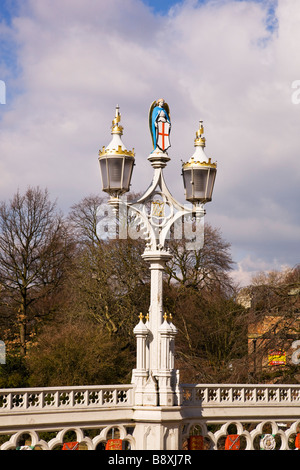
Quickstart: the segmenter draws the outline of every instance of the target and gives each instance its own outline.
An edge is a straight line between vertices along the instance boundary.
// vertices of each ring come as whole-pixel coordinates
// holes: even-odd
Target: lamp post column
[[[157,251],[145,251],[142,257],[150,263],[151,280],[150,295],[149,322],[149,372],[155,377],[156,377],[160,367],[160,335],[159,330],[163,321],[163,274],[166,262],[171,259],[171,255],[165,251],[155,250]]]

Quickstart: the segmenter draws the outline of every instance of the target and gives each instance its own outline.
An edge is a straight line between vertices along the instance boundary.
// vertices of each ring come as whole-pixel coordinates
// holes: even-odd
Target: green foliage
[[[129,373],[134,365],[134,355],[128,346],[126,338],[111,336],[99,326],[88,321],[84,322],[80,320],[71,322],[67,320],[45,328],[39,336],[38,343],[30,349],[27,359],[28,368],[30,372],[30,386],[45,386],[88,385],[119,383],[130,380]]]
[[[29,376],[29,372],[27,369],[25,360],[22,356],[15,354],[9,354],[9,352],[6,356],[6,363],[0,365],[0,388],[16,388],[23,387],[28,385]]]
[[[122,338],[113,338],[99,327],[87,322],[66,322],[49,326],[40,334],[38,343],[30,349],[27,359],[28,368],[30,372],[30,385],[35,387],[46,386],[83,385],[87,384],[92,385],[101,384],[118,383],[129,380],[128,376],[133,364],[134,356]]]

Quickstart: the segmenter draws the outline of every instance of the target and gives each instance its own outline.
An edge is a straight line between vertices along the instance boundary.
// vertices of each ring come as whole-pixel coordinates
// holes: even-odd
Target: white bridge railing
[[[195,385],[181,384],[181,401],[185,425],[182,435],[182,443],[192,435],[202,435],[203,448],[217,450],[226,448],[226,438],[232,447],[238,446],[240,450],[291,450],[300,447],[300,385],[291,385],[277,384],[273,385],[265,384],[254,385],[250,384],[224,384],[220,385],[202,384]]]
[[[241,385],[237,384],[213,385],[199,384],[195,385],[181,384],[182,405],[195,406],[201,406],[205,407],[206,405],[223,406],[227,404],[242,405],[265,405],[280,406],[285,405],[300,406],[300,385],[272,385],[266,384],[258,385],[246,384]]]
[[[133,384],[123,385],[60,387],[9,389],[0,389],[0,414],[18,411],[27,411],[41,409],[49,410],[54,409],[65,409],[111,407],[126,407],[134,405],[133,394]],[[264,384],[260,385],[244,384],[217,385],[203,384],[181,384],[181,406],[207,407],[205,406],[223,407],[230,404],[237,406],[253,405],[290,406],[300,406],[300,385],[274,385]]]
[[[136,407],[134,401],[135,387],[131,385],[90,386],[10,389],[0,389],[0,450],[16,449],[24,440],[26,436],[32,446],[46,450],[51,450],[63,445],[71,431],[76,434],[76,440],[87,449],[97,449],[113,436],[119,436],[126,444],[127,448],[136,449],[147,449],[147,436],[151,436],[151,426],[157,427],[158,423],[162,426],[164,439],[160,448],[178,450],[186,448],[190,436],[201,436],[204,449],[223,449],[228,436],[238,442],[240,449],[292,449],[300,447],[300,385],[238,384],[180,384],[179,405],[171,407]],[[141,435],[145,436],[145,445],[137,442]],[[49,440],[44,436],[49,434]]]
[[[0,414],[5,413],[24,411],[45,410],[57,409],[62,410],[74,409],[83,407],[88,409],[93,408],[106,407],[115,406],[113,407],[133,406],[133,385],[110,385],[108,386],[95,386],[59,387],[11,389],[0,389]]]

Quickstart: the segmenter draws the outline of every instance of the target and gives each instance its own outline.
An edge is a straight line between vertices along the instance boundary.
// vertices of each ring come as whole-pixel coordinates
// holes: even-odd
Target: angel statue
[[[158,148],[161,152],[166,152],[169,147],[171,146],[170,141],[170,133],[171,127],[170,116],[170,112],[168,104],[162,99],[153,102],[150,108],[149,113],[149,121],[150,133],[151,133],[154,151]]]

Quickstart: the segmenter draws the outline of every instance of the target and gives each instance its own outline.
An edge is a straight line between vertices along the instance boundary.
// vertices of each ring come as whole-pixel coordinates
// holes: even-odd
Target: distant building
[[[292,364],[292,358],[294,351],[293,346],[297,340],[300,340],[300,285],[278,284],[280,285],[262,285],[246,287],[241,290],[236,301],[247,310],[248,320],[248,335],[249,375],[254,377],[266,373],[276,373],[287,366]],[[300,364],[299,366],[299,379],[300,377]]]

